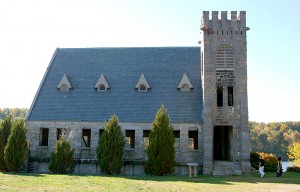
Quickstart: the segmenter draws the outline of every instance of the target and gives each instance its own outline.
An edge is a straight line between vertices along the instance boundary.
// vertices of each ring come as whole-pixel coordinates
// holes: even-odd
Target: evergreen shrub
[[[123,159],[122,159],[124,151],[125,143],[124,137],[123,137],[117,116],[113,115],[109,121],[105,124],[104,130],[100,137],[98,144],[97,150],[96,151],[97,155],[97,159],[102,172],[112,175],[113,174],[119,174],[123,165]]]
[[[26,134],[27,130],[23,119],[18,119],[13,122],[11,133],[9,137],[8,138],[7,145],[5,146],[4,153],[4,157],[5,163],[9,171],[16,172],[18,172],[22,170],[26,167],[26,165],[28,158],[28,143],[26,139]]]
[[[13,121],[12,116],[8,115],[2,122],[1,120],[0,129],[0,171],[7,171],[8,169],[6,165],[5,166],[4,153],[4,149],[7,143],[8,138],[11,132],[12,123]]]
[[[50,162],[48,166],[48,169],[52,172],[54,173],[65,174],[73,173],[75,169],[76,164],[74,160],[74,150],[72,147],[69,139],[65,139],[65,137],[63,133],[58,141],[57,139],[55,150],[55,151],[51,153]]]
[[[167,114],[167,110],[163,107],[163,104],[157,112],[156,116],[151,128],[149,138],[149,146],[147,150],[148,156],[148,160],[145,164],[144,170],[146,174],[155,175],[161,175],[170,174],[174,172],[175,160],[175,152],[174,145],[175,141],[173,132],[173,128],[170,124],[168,115]]]

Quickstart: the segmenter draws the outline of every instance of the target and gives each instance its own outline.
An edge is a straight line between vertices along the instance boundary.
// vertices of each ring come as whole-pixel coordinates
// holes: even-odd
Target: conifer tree
[[[13,172],[18,172],[22,170],[26,167],[26,163],[28,159],[28,143],[26,139],[26,131],[27,131],[24,120],[22,119],[18,119],[13,122],[11,133],[8,139],[7,145],[5,146],[4,153],[4,157],[5,163],[8,169]]]
[[[170,174],[174,172],[175,160],[175,154],[174,143],[175,141],[173,131],[173,127],[170,126],[169,119],[167,112],[163,105],[162,105],[158,111],[155,119],[151,128],[149,138],[149,146],[147,150],[148,156],[148,160],[145,165],[145,173],[152,175],[159,175]]]
[[[65,174],[73,173],[75,169],[76,164],[74,160],[74,150],[71,145],[70,140],[71,139],[65,139],[65,135],[66,134],[62,133],[59,140],[57,140],[56,144],[55,151],[51,153],[50,162],[48,166],[48,169],[52,172],[54,173]]]
[[[7,168],[5,164],[4,157],[4,149],[7,143],[8,138],[11,132],[12,122],[12,116],[8,115],[1,123],[0,128],[0,171],[4,171],[8,169]]]
[[[123,163],[122,157],[124,152],[125,141],[121,131],[121,128],[119,124],[118,119],[116,115],[113,115],[111,119],[105,124],[105,127],[103,133],[102,133],[98,143],[97,152],[97,159],[99,164],[102,171],[108,174],[116,174],[120,173]]]

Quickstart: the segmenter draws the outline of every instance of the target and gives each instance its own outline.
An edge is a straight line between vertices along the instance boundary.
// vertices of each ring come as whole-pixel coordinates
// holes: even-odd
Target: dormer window
[[[60,88],[60,91],[69,91],[69,87],[65,84],[62,84]]]
[[[57,87],[57,89],[58,89],[62,92],[66,92],[70,90],[71,88],[72,90],[72,87],[69,79],[67,75],[65,73],[62,78]]]
[[[183,92],[189,92],[191,88],[192,90],[193,88],[193,87],[189,79],[186,74],[185,72],[180,82],[177,87],[179,89]]]
[[[103,91],[108,91],[106,90],[110,88],[103,74],[101,74],[100,77],[94,87],[96,90]]]
[[[181,91],[186,92],[188,92],[190,90],[190,86],[189,88],[188,84],[183,84],[181,87]]]
[[[100,84],[98,88],[98,90],[102,91],[106,91],[106,88],[104,84]]]
[[[135,87],[137,89],[139,90],[137,91],[145,92],[149,89],[151,88],[148,82],[142,73],[138,81],[138,82]]]
[[[145,85],[143,84],[142,83],[139,87],[139,91],[146,91],[147,90]]]

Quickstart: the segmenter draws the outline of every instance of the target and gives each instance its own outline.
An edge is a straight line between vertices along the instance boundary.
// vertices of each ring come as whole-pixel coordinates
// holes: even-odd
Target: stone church
[[[48,167],[51,152],[54,150],[55,144],[62,134],[72,135],[71,143],[75,150],[75,159],[77,163],[75,173],[101,174],[96,161],[96,148],[105,124],[115,113],[118,117],[126,143],[124,157],[123,173],[131,175],[144,175],[143,166],[147,158],[147,147],[149,143],[149,133],[157,111],[163,103],[167,110],[171,124],[174,128],[176,159],[177,164],[174,174],[188,174],[187,163],[198,163],[198,172],[208,175],[241,175],[250,172],[250,151],[248,117],[247,84],[247,48],[246,33],[249,29],[246,25],[246,11],[231,11],[229,19],[227,12],[203,11],[200,29],[200,47],[154,47],[86,48],[57,48],[52,58],[34,98],[26,120],[26,125],[28,129],[27,136],[30,146],[30,170],[38,172],[49,172]]]

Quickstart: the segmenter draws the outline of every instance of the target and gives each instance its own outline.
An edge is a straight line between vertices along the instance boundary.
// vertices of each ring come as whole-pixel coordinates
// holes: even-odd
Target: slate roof
[[[27,121],[80,121],[103,122],[110,119],[113,114],[117,115],[120,122],[153,122],[156,113],[162,103],[167,108],[171,123],[203,123],[202,112],[203,104],[200,71],[200,47],[154,47],[142,48],[57,48],[45,74],[27,117]],[[184,73],[186,73],[194,88],[189,92],[181,92],[177,87]],[[64,74],[67,74],[73,89],[67,92],[60,92],[57,86]],[[103,73],[110,87],[106,92],[94,90],[94,87],[99,78],[102,73]],[[151,88],[146,92],[139,92],[135,87],[142,73],[143,73]]]

